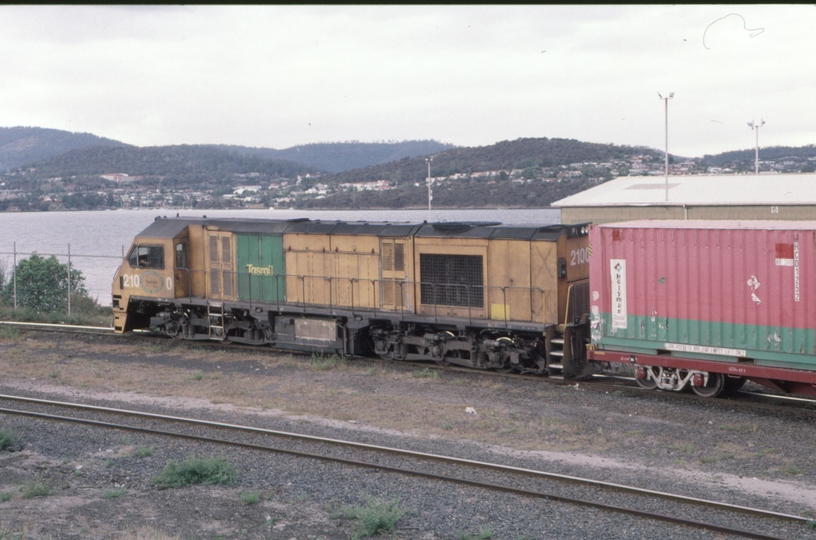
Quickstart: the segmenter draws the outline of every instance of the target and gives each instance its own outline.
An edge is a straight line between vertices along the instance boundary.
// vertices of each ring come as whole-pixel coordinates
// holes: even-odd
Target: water
[[[157,215],[199,217],[203,215],[210,217],[234,217],[279,219],[306,218],[317,220],[420,222],[428,219],[428,209],[402,210],[370,210],[322,211],[283,210],[172,210],[145,209],[140,210],[16,213],[0,213],[0,267],[10,275],[15,247],[18,261],[34,251],[43,256],[56,255],[61,262],[66,263],[70,245],[71,265],[80,270],[86,278],[85,284],[89,293],[101,305],[111,305],[111,282],[124,254],[135,236],[150,224]],[[550,224],[559,222],[560,216],[558,209],[465,209],[461,210],[433,210],[432,221],[496,221],[508,224]]]

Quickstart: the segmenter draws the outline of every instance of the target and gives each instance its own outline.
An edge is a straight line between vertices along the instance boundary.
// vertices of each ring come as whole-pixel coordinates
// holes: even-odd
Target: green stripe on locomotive
[[[627,316],[626,328],[611,329],[611,314],[602,312],[600,321],[592,320],[592,340],[599,351],[608,348],[646,354],[663,354],[668,350],[675,356],[737,363],[739,355],[753,359],[757,365],[816,371],[816,357],[813,352],[816,341],[816,331],[809,329],[739,324],[648,316]]]
[[[282,235],[236,234],[238,296],[240,300],[264,302],[284,302],[286,290],[286,272],[283,248],[283,240]]]

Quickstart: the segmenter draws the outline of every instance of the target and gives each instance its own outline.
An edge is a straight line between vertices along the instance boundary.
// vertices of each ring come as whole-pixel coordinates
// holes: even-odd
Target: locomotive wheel
[[[648,378],[642,379],[636,378],[637,384],[642,388],[648,390],[655,390],[657,387],[657,383],[653,378]],[[646,369],[651,375],[652,372],[652,368],[647,366]]]
[[[732,394],[738,392],[744,385],[748,381],[744,378],[723,377],[725,380],[723,392],[727,394]]]
[[[710,398],[718,396],[723,390],[725,386],[725,377],[719,373],[708,373],[708,383],[704,386],[692,386],[693,392],[701,397]]]

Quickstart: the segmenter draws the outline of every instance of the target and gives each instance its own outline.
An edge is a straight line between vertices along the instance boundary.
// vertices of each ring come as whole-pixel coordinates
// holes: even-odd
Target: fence
[[[13,242],[13,251],[9,252],[4,252],[0,251],[0,255],[13,255],[12,272],[12,293],[15,310],[18,306],[17,285],[17,277],[16,273],[17,267],[17,257],[20,256],[24,258],[35,254],[39,255],[61,257],[67,257],[67,313],[71,315],[71,278],[72,258],[111,259],[123,260],[125,249],[123,245],[121,255],[101,255],[75,254],[71,254],[71,245],[67,243],[67,253],[53,253],[25,252],[17,251],[16,246],[16,242]]]

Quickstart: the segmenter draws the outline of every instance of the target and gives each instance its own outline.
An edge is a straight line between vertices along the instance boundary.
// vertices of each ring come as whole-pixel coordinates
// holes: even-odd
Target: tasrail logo
[[[247,269],[249,274],[251,275],[270,276],[274,275],[274,269],[273,264],[265,267],[255,266],[251,264],[247,264]]]

